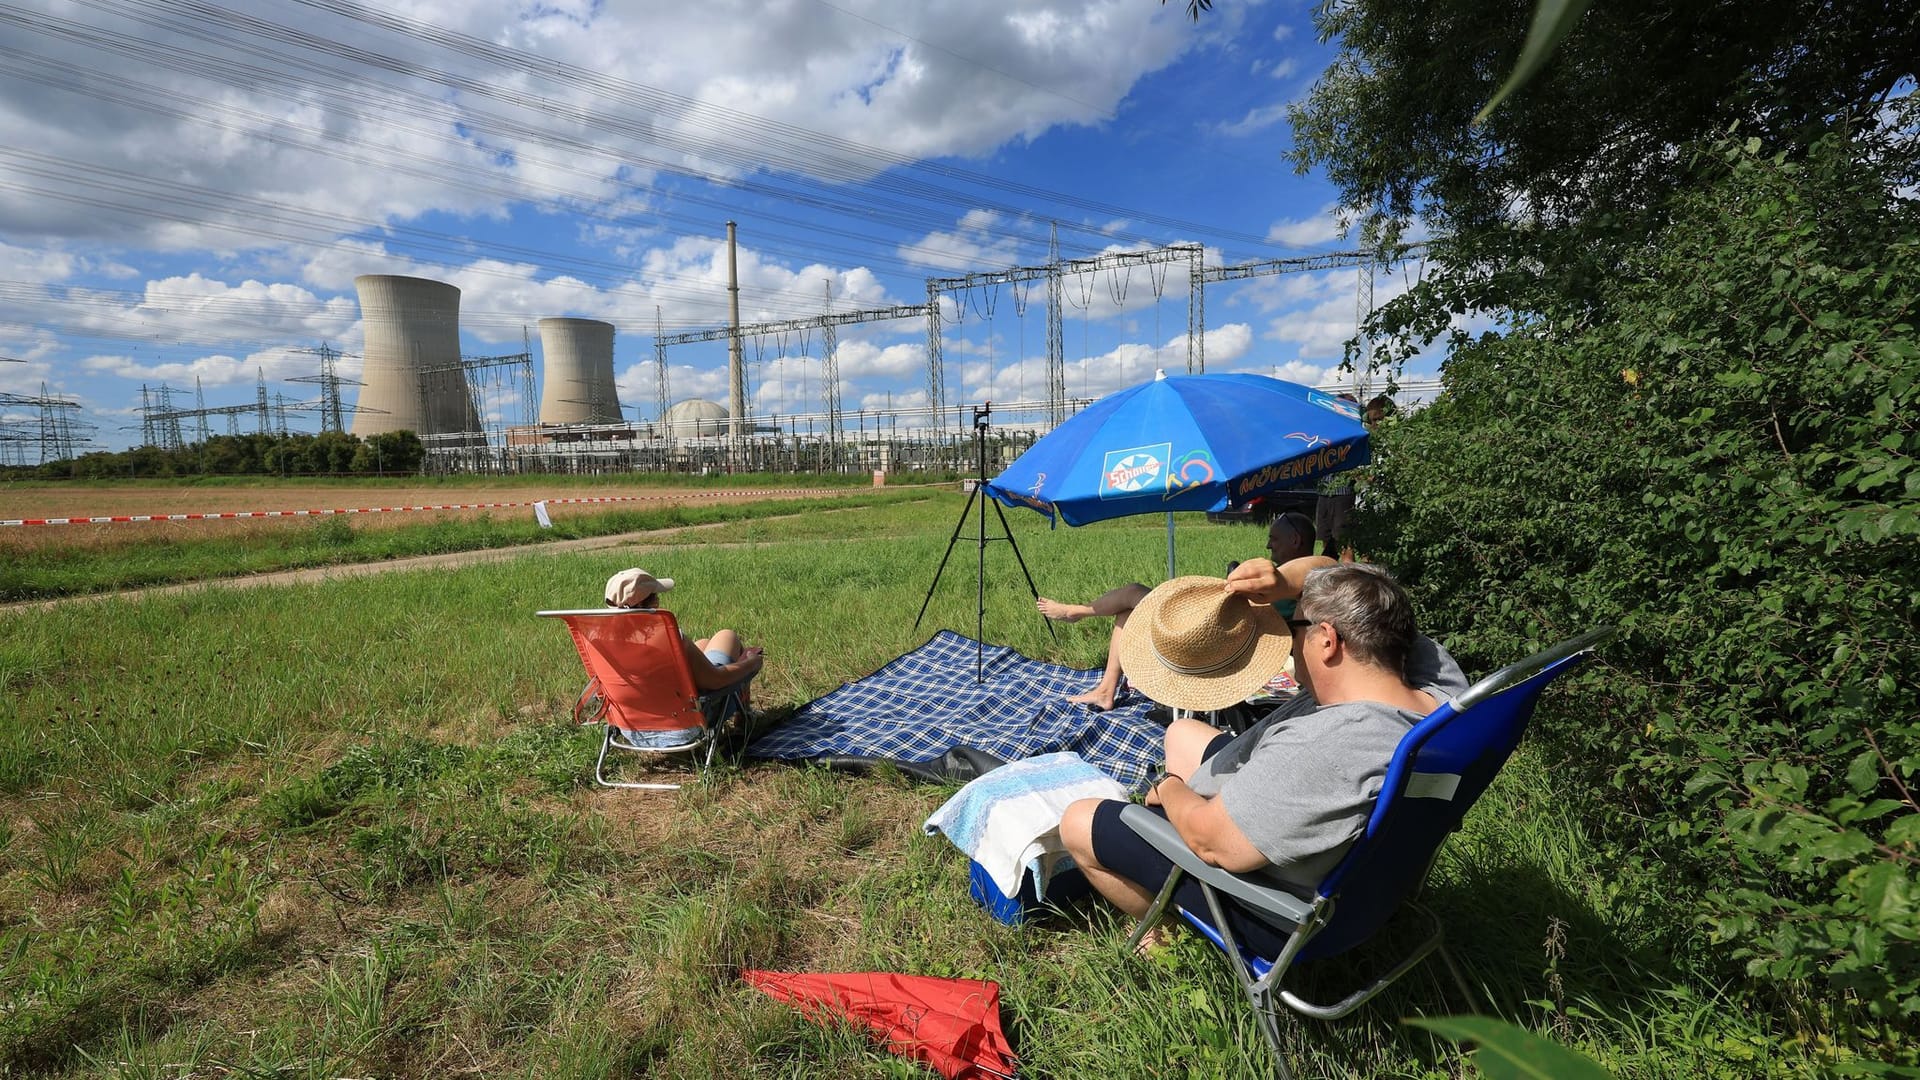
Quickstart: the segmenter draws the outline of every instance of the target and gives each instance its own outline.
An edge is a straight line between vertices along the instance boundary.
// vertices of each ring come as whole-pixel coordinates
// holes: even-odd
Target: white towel
[[[996,768],[968,783],[929,817],[923,826],[928,834],[943,833],[964,853],[980,864],[1003,894],[1010,897],[1018,894],[1022,871],[1034,874],[1036,898],[1044,899],[1045,883],[1063,863],[1071,865],[1059,836],[1059,825],[1068,805],[1086,798],[1127,799],[1127,789],[1073,752],[1059,752],[1025,759]]]

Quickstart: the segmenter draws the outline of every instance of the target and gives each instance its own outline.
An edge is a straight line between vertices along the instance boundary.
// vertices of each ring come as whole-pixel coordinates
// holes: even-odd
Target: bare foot
[[[1135,955],[1144,959],[1151,958],[1163,953],[1173,945],[1173,932],[1171,927],[1163,922],[1148,929],[1135,948]]]
[[[1069,696],[1065,700],[1071,703],[1085,704],[1098,711],[1104,711],[1113,708],[1116,691],[1103,685],[1097,685],[1092,689],[1083,693]]]
[[[1051,620],[1066,623],[1074,623],[1095,613],[1091,606],[1067,604],[1044,597],[1039,597],[1036,606],[1042,615]]]

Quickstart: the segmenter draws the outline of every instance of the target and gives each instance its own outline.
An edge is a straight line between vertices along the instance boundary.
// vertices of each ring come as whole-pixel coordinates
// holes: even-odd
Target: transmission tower
[[[316,408],[320,415],[320,427],[323,432],[344,432],[343,414],[347,410],[342,401],[340,388],[343,382],[353,385],[365,385],[359,380],[343,380],[338,376],[337,362],[343,355],[327,343],[315,348],[294,350],[303,353],[319,355],[321,368],[317,375],[297,376],[286,381],[301,383],[318,383],[321,395]]]
[[[1063,275],[1059,255],[1056,223],[1050,227],[1048,264],[1046,268],[1047,292],[1047,366],[1046,373],[1049,425],[1056,426],[1066,418],[1066,393],[1064,359]]]
[[[189,414],[197,420],[197,428],[198,442],[204,446],[212,436],[207,421],[207,411],[204,401],[203,387],[200,378],[196,375],[195,396],[195,409]]]
[[[839,466],[843,427],[837,358],[837,335],[832,316],[831,280],[825,284],[825,307],[822,318],[823,340],[823,390],[827,414],[827,436],[834,467]]]
[[[154,387],[142,386],[143,433],[148,445],[169,451],[176,451],[185,447],[179,421],[189,411],[174,409],[173,394],[182,392],[163,383]]]
[[[655,389],[656,421],[664,422],[670,403],[670,395],[663,322],[660,308],[656,305],[655,366]]]
[[[1370,261],[1357,267],[1356,312],[1356,348],[1352,373],[1353,390],[1357,399],[1365,400],[1367,385],[1371,379],[1372,343],[1367,324],[1373,309],[1374,295],[1374,264]]]
[[[886,308],[829,313],[817,316],[744,325],[740,329],[741,336],[805,333],[814,329],[892,320],[926,317],[928,309],[918,305],[902,305]],[[656,333],[656,354],[664,387],[665,349],[669,346],[728,339],[733,333],[731,326],[669,334]],[[837,383],[832,392],[837,395]],[[933,306],[937,311],[937,298]],[[937,360],[937,351],[932,355]]]
[[[926,306],[929,402],[934,428],[940,427],[944,406],[942,324],[943,318],[940,300],[940,288],[934,281],[929,280],[927,287],[928,302]]]
[[[22,452],[14,456],[24,459],[24,448],[28,444],[37,442],[41,464],[72,459],[76,455],[77,443],[73,430],[78,423],[71,417],[80,410],[80,404],[72,399],[51,395],[43,381],[38,396],[20,395],[0,391],[0,407],[27,407],[38,409],[37,421],[32,423],[16,423],[0,426],[0,438],[19,447]]]

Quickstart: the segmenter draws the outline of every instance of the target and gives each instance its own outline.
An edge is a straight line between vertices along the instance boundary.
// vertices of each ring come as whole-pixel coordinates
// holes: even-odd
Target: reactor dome
[[[716,402],[700,399],[687,399],[670,406],[661,420],[666,435],[673,438],[690,438],[704,436],[723,436],[728,434],[728,410]]]

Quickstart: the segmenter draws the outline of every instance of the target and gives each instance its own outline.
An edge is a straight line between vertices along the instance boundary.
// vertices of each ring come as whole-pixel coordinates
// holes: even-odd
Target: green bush
[[[1756,146],[1721,143],[1697,154],[1692,166],[1708,179],[1676,202],[1672,218],[1590,302],[1525,317],[1503,334],[1455,342],[1439,400],[1378,434],[1381,461],[1365,480],[1355,544],[1403,573],[1433,623],[1481,670],[1593,625],[1617,622],[1625,633],[1557,710],[1543,710],[1539,727],[1608,814],[1600,824],[1631,856],[1671,866],[1676,891],[1747,974],[1805,1001],[1837,1002],[1869,1040],[1920,1014],[1920,687],[1920,466],[1920,354],[1913,331],[1920,211],[1859,147],[1836,137],[1797,161],[1759,157]]]

